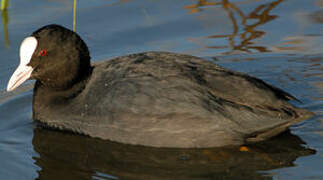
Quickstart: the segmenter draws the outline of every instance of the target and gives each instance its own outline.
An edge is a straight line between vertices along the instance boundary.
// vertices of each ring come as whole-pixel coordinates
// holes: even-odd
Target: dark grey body
[[[164,52],[146,52],[117,58],[94,65],[91,75],[85,80],[73,86],[70,91],[56,91],[46,88],[37,82],[34,92],[33,109],[34,119],[53,127],[104,139],[125,143],[161,147],[216,147],[228,145],[236,145],[264,140],[283,131],[292,124],[310,117],[313,113],[292,106],[287,101],[294,98],[290,95],[257,79],[244,74],[227,70],[212,63],[196,57]]]

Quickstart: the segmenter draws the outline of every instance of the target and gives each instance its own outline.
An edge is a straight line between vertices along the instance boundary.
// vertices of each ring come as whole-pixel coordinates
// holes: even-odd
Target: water
[[[16,0],[11,2],[8,11],[2,13],[2,28],[0,28],[0,141],[0,179],[154,179],[323,179],[323,66],[322,39],[323,25],[323,0],[220,0],[216,1],[194,0],[78,0],[76,23],[76,30],[87,43],[91,52],[92,60],[97,61],[136,52],[155,50],[170,51],[190,54],[206,58],[231,69],[249,73],[285,90],[299,98],[304,104],[293,103],[316,113],[315,117],[291,127],[290,132],[266,142],[254,145],[247,146],[247,151],[234,147],[212,149],[161,149],[124,145],[36,127],[31,119],[32,83],[28,83],[12,93],[5,92],[7,81],[19,62],[19,46],[23,38],[43,25],[54,23],[72,28],[73,16],[73,1],[59,0],[44,1],[32,0],[28,1]]]

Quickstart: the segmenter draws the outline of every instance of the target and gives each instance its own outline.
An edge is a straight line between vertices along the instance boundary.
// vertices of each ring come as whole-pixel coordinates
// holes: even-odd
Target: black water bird
[[[297,108],[287,102],[291,100],[297,100],[293,96],[259,79],[250,76],[246,74],[228,70],[213,63],[194,56],[165,52],[146,52],[119,57],[91,65],[89,51],[83,40],[75,33],[59,25],[47,25],[34,32],[22,42],[20,50],[21,62],[9,81],[7,91],[13,90],[28,79],[36,79],[33,98],[33,119],[53,128],[75,132],[90,136],[124,143],[160,147],[216,147],[230,145],[237,145],[265,140],[284,131],[293,124],[311,117],[312,113],[304,109]]]

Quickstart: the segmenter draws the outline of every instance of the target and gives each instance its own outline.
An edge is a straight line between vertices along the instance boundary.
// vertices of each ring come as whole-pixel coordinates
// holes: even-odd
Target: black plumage
[[[291,125],[312,116],[312,112],[292,106],[287,100],[297,99],[280,89],[270,85],[261,80],[245,74],[228,70],[208,61],[193,56],[166,52],[146,52],[119,57],[91,65],[88,48],[81,38],[75,33],[61,26],[55,25],[49,25],[38,30],[32,34],[39,42],[30,64],[34,69],[31,77],[37,80],[34,90],[33,105],[33,119],[52,127],[75,132],[91,136],[125,143],[161,147],[215,147],[229,145],[236,145],[264,140],[276,135],[285,130]],[[43,48],[49,53],[45,56],[36,56]]]

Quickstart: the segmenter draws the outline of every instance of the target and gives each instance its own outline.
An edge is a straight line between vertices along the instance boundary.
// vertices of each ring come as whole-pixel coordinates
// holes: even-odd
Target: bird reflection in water
[[[293,162],[299,157],[314,154],[315,151],[307,148],[299,137],[295,136],[288,132],[270,140],[261,143],[239,147],[212,148],[192,149],[164,148],[153,148],[141,146],[127,145],[93,138],[89,138],[74,134],[58,132],[40,128],[35,128],[34,133],[33,142],[34,150],[40,155],[34,158],[37,164],[41,169],[38,173],[40,179],[57,179],[60,177],[67,179],[93,179],[97,176],[110,177],[106,179],[117,179],[115,177],[122,179],[167,179],[171,177],[175,179],[238,179],[272,179],[271,175],[260,173],[259,171],[269,170],[279,168],[293,166]]]

